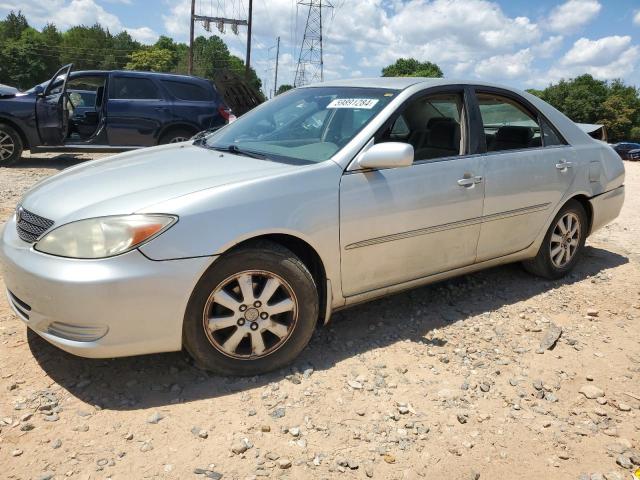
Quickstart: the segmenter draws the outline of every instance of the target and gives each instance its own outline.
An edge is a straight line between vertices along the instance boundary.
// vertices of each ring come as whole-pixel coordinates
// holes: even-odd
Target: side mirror
[[[34,90],[36,95],[36,96],[41,97],[43,96],[45,89],[41,85],[37,85]]]
[[[360,155],[357,161],[358,166],[365,169],[374,169],[389,168],[406,167],[412,165],[414,158],[414,149],[412,145],[407,143],[393,142],[389,142],[374,145]]]

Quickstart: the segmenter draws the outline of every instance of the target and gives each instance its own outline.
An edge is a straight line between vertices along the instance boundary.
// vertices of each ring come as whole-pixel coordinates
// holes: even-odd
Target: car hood
[[[0,98],[5,98],[14,97],[19,91],[18,89],[7,85],[1,84],[0,85]]]
[[[170,199],[207,189],[284,173],[300,166],[280,163],[211,150],[185,143],[181,143],[128,152],[104,159],[87,162],[68,169],[39,183],[23,197],[21,204],[25,209],[52,220],[57,224],[91,217],[132,213]]]

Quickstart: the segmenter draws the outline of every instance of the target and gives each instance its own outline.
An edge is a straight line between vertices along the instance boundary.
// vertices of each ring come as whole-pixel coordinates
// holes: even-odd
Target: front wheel
[[[20,159],[23,149],[22,139],[16,130],[8,125],[0,123],[0,167],[10,166],[16,163]]]
[[[194,289],[188,305],[183,328],[185,347],[201,367],[220,374],[251,375],[260,374],[282,367],[295,359],[308,343],[314,331],[318,316],[318,297],[316,285],[308,269],[292,252],[276,244],[268,242],[262,242],[251,247],[242,248],[224,255],[204,274]]]
[[[573,269],[583,250],[588,230],[587,216],[583,206],[575,200],[569,200],[558,213],[551,224],[536,257],[523,263],[526,270],[536,275],[550,279],[557,279],[563,277]]]

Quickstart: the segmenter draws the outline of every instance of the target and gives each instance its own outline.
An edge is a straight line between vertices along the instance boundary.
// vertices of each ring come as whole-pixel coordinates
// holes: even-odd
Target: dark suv
[[[72,65],[65,65],[49,80],[23,93],[4,86],[0,91],[0,166],[10,165],[19,159],[24,148],[33,151],[74,150],[95,151],[122,150],[187,140],[197,132],[219,127],[227,123],[232,115],[215,88],[205,79],[189,76],[131,71],[83,71],[71,72]]]

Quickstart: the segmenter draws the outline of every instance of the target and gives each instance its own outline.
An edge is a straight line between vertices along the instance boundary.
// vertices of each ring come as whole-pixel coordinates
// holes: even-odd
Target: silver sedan
[[[282,367],[303,351],[317,326],[327,323],[333,311],[409,288],[504,263],[520,262],[533,274],[557,280],[575,267],[588,235],[617,217],[624,199],[624,167],[618,155],[604,143],[592,139],[558,111],[530,94],[490,84],[414,78],[380,78],[326,83],[296,89],[274,98],[217,132],[193,141],[135,151],[73,167],[38,184],[22,198],[14,216],[6,223],[0,244],[0,252],[10,305],[32,330],[62,349],[85,357],[112,357],[187,349],[199,364],[215,372],[250,375]]]

